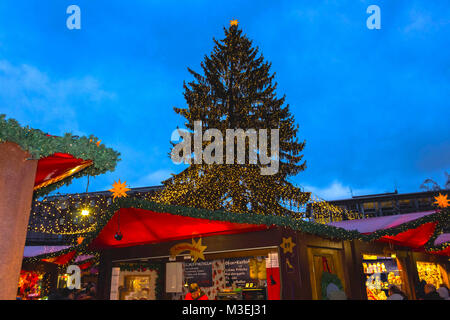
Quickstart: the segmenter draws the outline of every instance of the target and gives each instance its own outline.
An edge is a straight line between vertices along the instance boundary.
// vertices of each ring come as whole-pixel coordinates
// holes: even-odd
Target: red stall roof
[[[88,167],[93,164],[93,160],[88,160],[78,159],[73,156],[69,154],[60,153],[56,153],[52,155],[38,160],[36,176],[34,190],[36,190],[49,185],[60,181]]]
[[[161,213],[143,209],[131,208],[120,208],[113,216],[91,243],[90,248],[100,248],[123,247],[186,239],[195,237],[238,233],[262,230],[269,228],[265,225],[261,225],[212,220],[201,218],[196,218],[166,213]],[[123,238],[119,241],[114,237],[118,230],[119,226]]]
[[[330,225],[342,228],[348,230],[356,230],[363,234],[370,234],[377,231],[389,229],[401,226],[401,225],[424,217],[436,213],[436,211],[425,211],[427,212],[422,212],[407,214],[387,216],[363,219],[342,221],[338,222],[328,223]],[[402,246],[417,248],[423,247],[434,233],[438,221],[433,221],[419,225],[417,228],[408,229],[393,236],[383,236],[376,241],[384,242],[388,242]]]

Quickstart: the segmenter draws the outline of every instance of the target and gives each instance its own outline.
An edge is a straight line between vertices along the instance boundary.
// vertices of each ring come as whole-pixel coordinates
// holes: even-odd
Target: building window
[[[417,200],[419,208],[428,208],[432,206],[431,203],[430,198],[421,198],[417,199]]]

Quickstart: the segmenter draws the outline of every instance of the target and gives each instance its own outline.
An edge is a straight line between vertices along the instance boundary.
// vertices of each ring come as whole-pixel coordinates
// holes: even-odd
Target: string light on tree
[[[237,164],[237,149],[234,153],[233,165],[229,165],[224,152],[223,161],[210,164],[192,164],[182,172],[163,182],[165,189],[153,198],[157,203],[164,203],[189,207],[245,213],[251,212],[266,215],[291,215],[295,213],[285,203],[295,204],[299,207],[308,202],[310,193],[302,191],[288,181],[290,176],[294,176],[304,170],[306,166],[301,153],[306,143],[297,137],[298,128],[284,97],[279,98],[276,93],[277,85],[274,81],[275,75],[270,71],[271,64],[265,60],[259,51],[238,27],[238,20],[231,20],[229,29],[224,28],[225,38],[219,41],[214,40],[215,46],[212,52],[201,64],[203,75],[188,69],[195,79],[184,86],[184,94],[188,107],[184,109],[175,107],[175,112],[183,116],[187,121],[185,125],[189,131],[194,131],[194,122],[198,120],[204,124],[202,130],[217,129],[225,137],[227,129],[258,130],[263,129],[267,130],[278,129],[280,145],[279,156],[279,171],[273,175],[261,175],[261,169],[266,165],[260,164],[252,164],[246,159],[245,164]],[[250,147],[247,139],[245,145],[247,159]],[[210,144],[205,142],[204,149]],[[224,149],[228,148],[225,142]]]

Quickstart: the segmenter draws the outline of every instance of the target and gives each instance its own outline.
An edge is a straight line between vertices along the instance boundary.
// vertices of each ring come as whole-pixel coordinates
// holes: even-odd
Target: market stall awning
[[[404,230],[391,235],[390,234],[382,235],[384,230],[389,231],[387,230],[401,229],[402,226],[405,226],[425,217],[436,213],[436,211],[425,211],[427,212],[422,212],[407,214],[387,216],[363,219],[343,221],[330,223],[329,225],[342,228],[346,230],[356,230],[365,235],[369,235],[375,233],[375,232],[380,233],[380,237],[375,240],[382,242],[387,242],[402,246],[405,246],[413,248],[421,248],[426,244],[434,233],[438,221],[430,221]]]
[[[94,161],[90,160],[85,160],[77,158],[69,154],[59,153],[54,154],[38,160],[38,162],[34,190],[40,189],[49,185],[60,181],[92,165]]]
[[[441,244],[450,242],[450,233],[445,233],[440,235],[436,238],[436,239],[434,243],[436,245],[441,245]]]
[[[45,133],[38,129],[34,129],[27,127],[23,127],[14,119],[6,119],[6,115],[0,114],[0,144],[5,142],[15,144],[28,154],[27,160],[37,160],[37,170],[35,176],[34,191],[37,196],[43,196],[65,184],[69,184],[73,178],[78,178],[82,176],[96,176],[114,170],[120,155],[119,153],[101,144],[101,141],[92,135],[88,137],[80,137],[67,133],[62,136],[55,136]]]
[[[77,250],[73,250],[66,253],[62,254],[58,256],[53,257],[44,259],[42,259],[42,261],[56,264],[61,265],[65,265],[72,261],[76,254],[77,254]]]
[[[23,258],[39,256],[41,255],[54,253],[68,248],[71,246],[25,246],[24,251]]]
[[[262,225],[212,220],[201,218],[196,218],[168,213],[157,212],[149,210],[133,208],[122,208],[117,211],[91,243],[90,248],[101,248],[124,247],[185,239],[196,237],[237,233],[255,231],[267,229],[267,225]],[[119,227],[123,237],[120,241],[115,239],[115,235],[118,231]]]
[[[51,263],[62,266],[70,264],[74,264],[79,265],[82,270],[87,269],[95,263],[96,257],[95,255],[85,253],[84,247],[79,245],[77,246],[26,246],[24,252],[24,261],[29,262],[44,262]]]
[[[450,256],[450,233],[445,233],[440,235],[439,235],[434,242],[433,247],[431,247],[427,252],[435,254],[439,255]]]

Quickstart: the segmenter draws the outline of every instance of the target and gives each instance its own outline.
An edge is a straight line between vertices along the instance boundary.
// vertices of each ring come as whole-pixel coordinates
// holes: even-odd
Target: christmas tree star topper
[[[238,24],[238,20],[237,19],[235,20],[231,20],[230,22],[230,26],[237,26]]]

